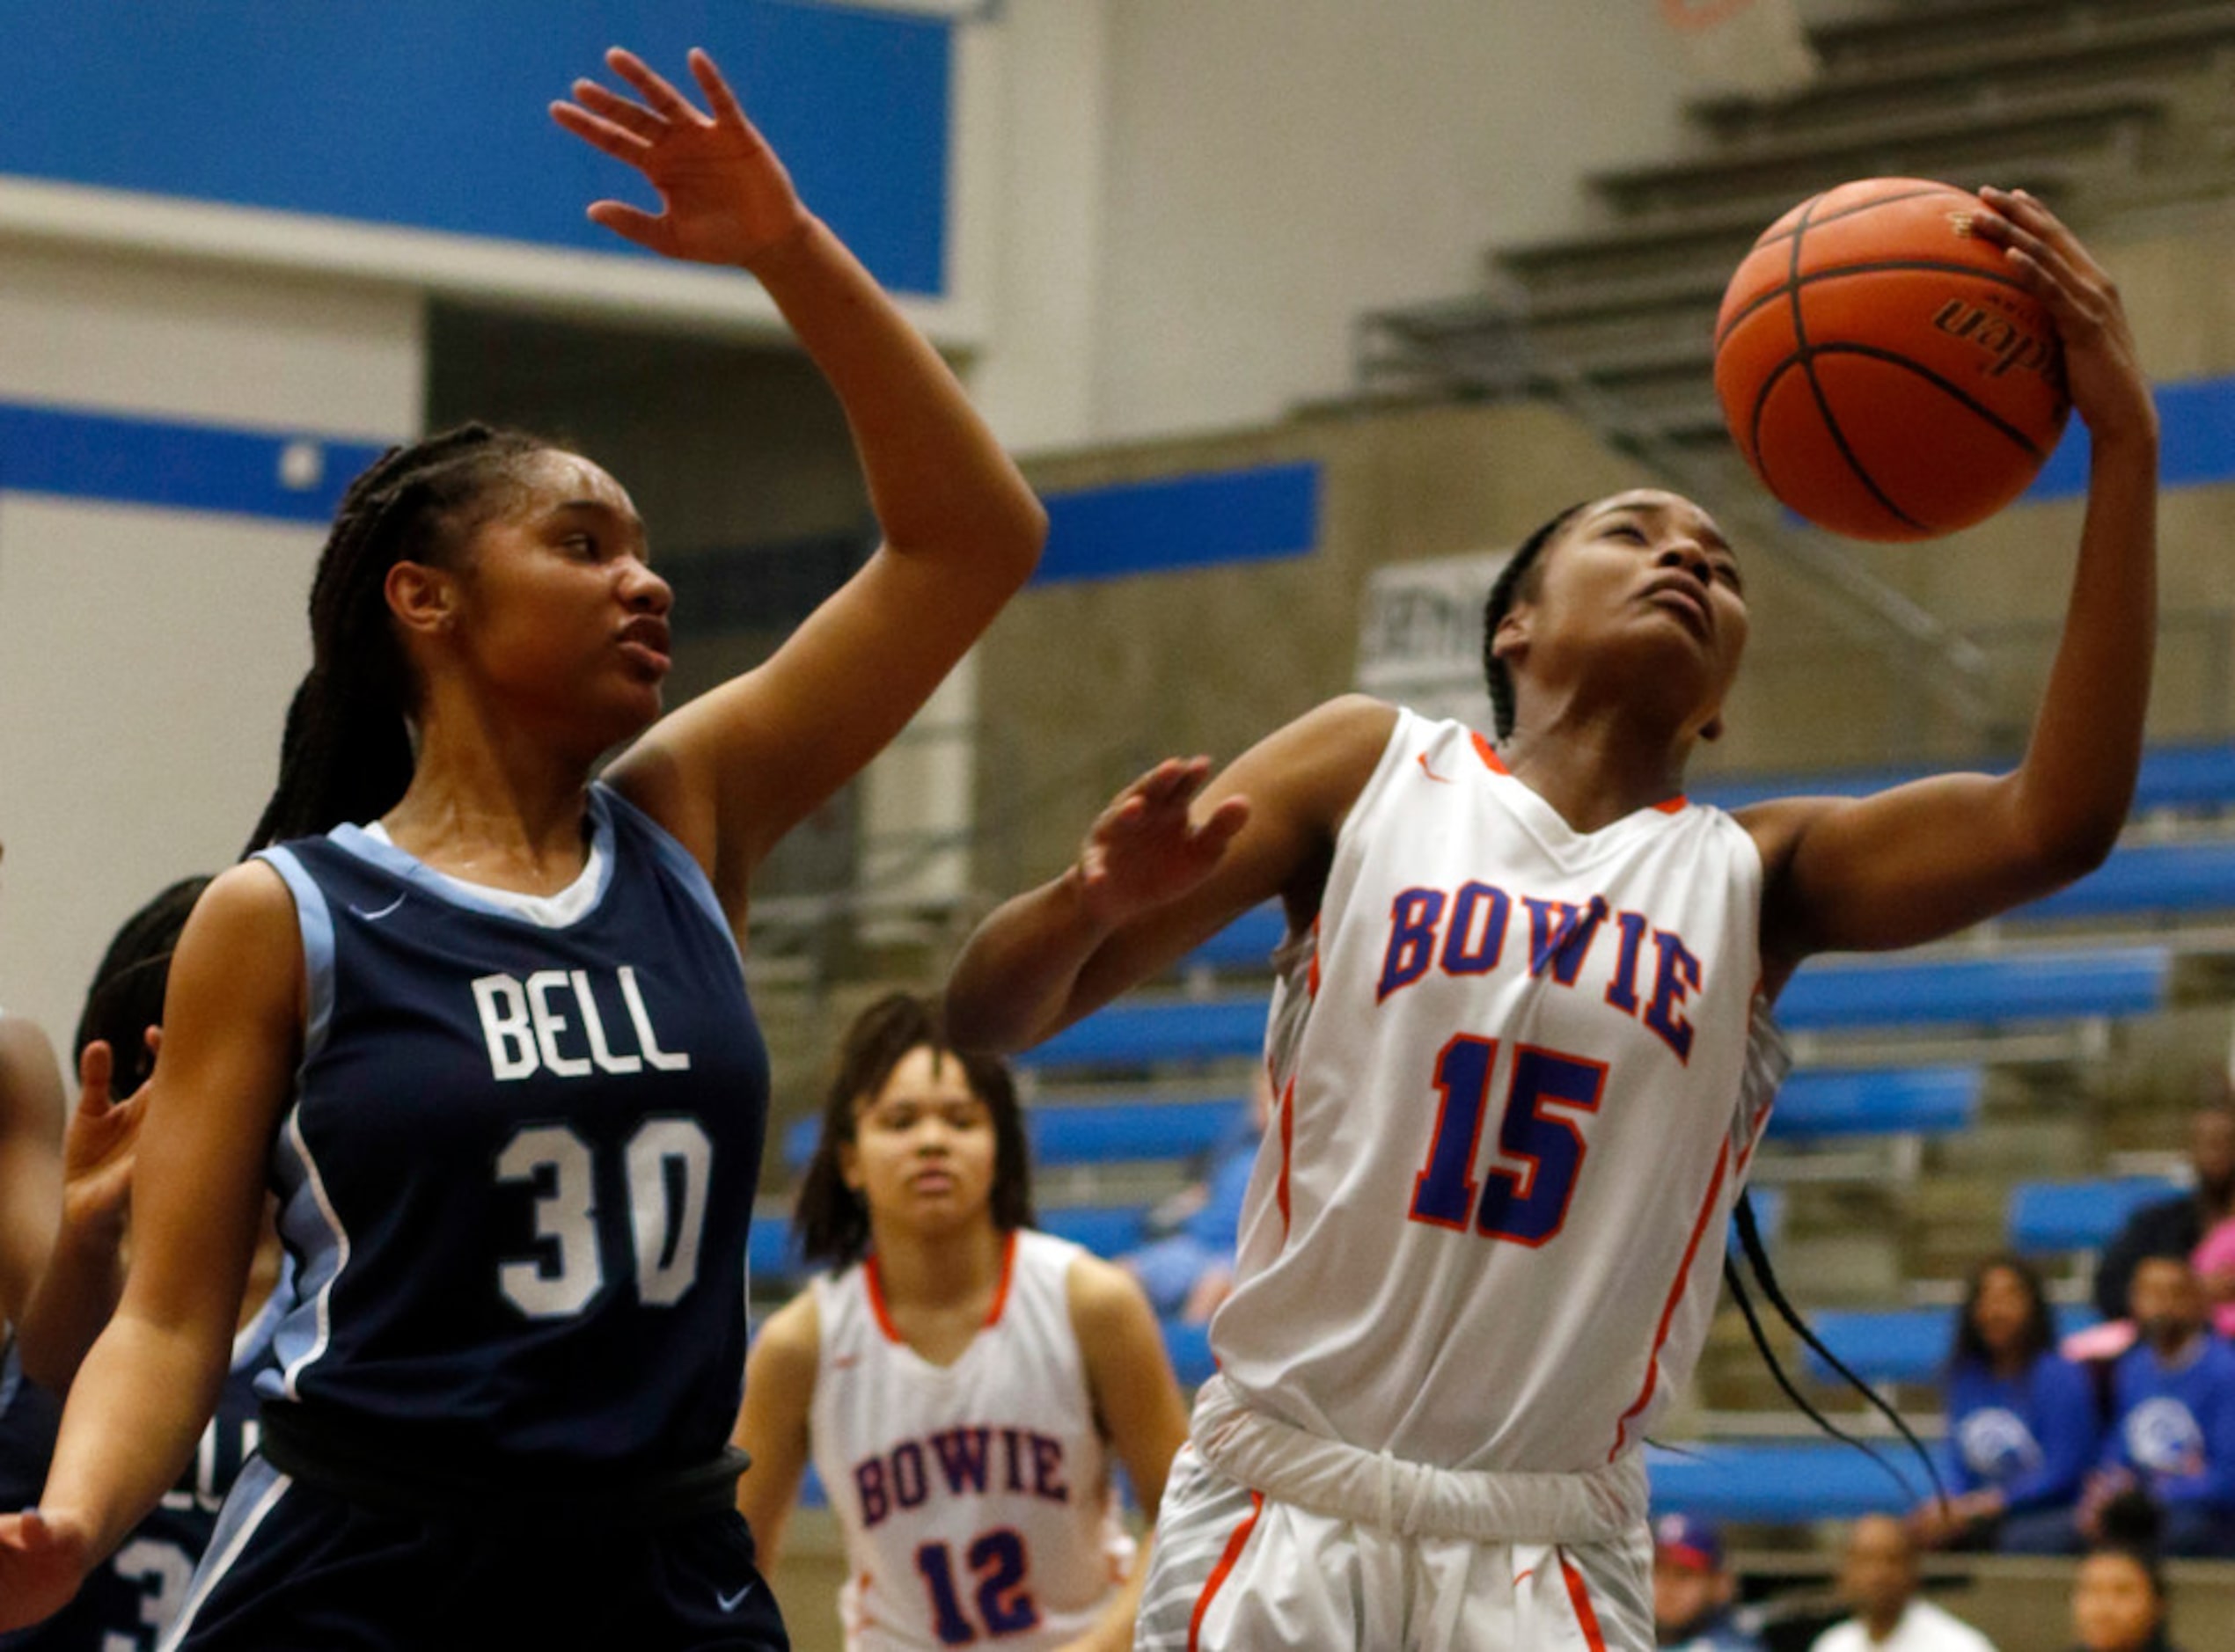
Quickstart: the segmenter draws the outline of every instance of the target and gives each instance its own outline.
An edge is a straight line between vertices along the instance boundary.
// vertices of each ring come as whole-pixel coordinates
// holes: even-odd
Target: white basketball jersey
[[[1279,1104],[1248,1191],[1235,1291],[1214,1319],[1211,1340],[1224,1374],[1257,1408],[1301,1428],[1405,1459],[1459,1469],[1582,1473],[1633,1449],[1690,1374],[1717,1299],[1727,1216],[1787,1060],[1757,992],[1762,862],[1746,831],[1723,813],[1674,799],[1588,833],[1574,831],[1465,727],[1401,712],[1389,746],[1340,830],[1315,931],[1283,949],[1271,1008],[1267,1055]]]
[[[987,1638],[1022,1649],[1056,1647],[1085,1631],[1131,1568],[1133,1546],[1120,1523],[1066,1293],[1067,1273],[1081,1247],[1045,1234],[1022,1230],[1009,1237],[1001,1283],[986,1325],[951,1366],[931,1364],[901,1339],[883,1304],[874,1258],[815,1283],[821,1350],[810,1418],[814,1463],[843,1525],[850,1574],[839,1603],[849,1646],[857,1650],[943,1648]]]

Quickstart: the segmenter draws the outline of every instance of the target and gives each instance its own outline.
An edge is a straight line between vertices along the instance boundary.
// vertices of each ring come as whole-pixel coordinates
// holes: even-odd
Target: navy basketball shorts
[[[500,1647],[548,1645],[631,1652],[787,1652],[788,1644],[777,1604],[756,1568],[753,1541],[735,1509],[700,1513],[649,1527],[496,1517],[427,1517],[374,1509],[282,1473],[259,1457],[244,1468],[228,1501],[180,1615],[162,1643],[169,1652],[477,1652]]]

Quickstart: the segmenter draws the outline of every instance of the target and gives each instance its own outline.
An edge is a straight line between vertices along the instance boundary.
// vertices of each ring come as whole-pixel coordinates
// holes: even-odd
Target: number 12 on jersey
[[[1433,1083],[1441,1097],[1425,1165],[1417,1177],[1410,1217],[1425,1224],[1465,1231],[1470,1224],[1483,1235],[1538,1247],[1556,1236],[1564,1221],[1588,1146],[1572,1118],[1559,1108],[1593,1114],[1600,1106],[1608,1071],[1605,1064],[1523,1044],[1515,1045],[1504,1108],[1499,1122],[1496,1151],[1480,1183],[1474,1172],[1500,1044],[1497,1040],[1457,1034],[1445,1045],[1436,1059]]]

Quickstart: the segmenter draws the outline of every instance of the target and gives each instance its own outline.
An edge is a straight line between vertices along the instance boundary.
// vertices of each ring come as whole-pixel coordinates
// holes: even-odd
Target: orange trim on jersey
[[[1307,984],[1308,998],[1315,1002],[1319,993],[1322,978],[1319,946],[1321,928],[1320,918],[1315,917],[1312,926],[1313,949],[1309,961]]]
[[[1279,1138],[1281,1157],[1276,1188],[1276,1201],[1283,1223],[1283,1242],[1286,1240],[1291,1217],[1290,1171],[1293,1156],[1293,1121],[1296,1079],[1293,1075],[1279,1101],[1280,1119]]]
[[[874,1319],[887,1341],[905,1346],[905,1340],[890,1317],[883,1290],[876,1256],[873,1253],[863,1260],[865,1289]]]
[[[987,1329],[996,1326],[1001,1318],[1009,1292],[1017,1245],[1017,1235],[1014,1230],[1004,1235],[1003,1253],[998,1285],[984,1324]]]
[[[1484,764],[1494,772],[1510,777],[1511,771],[1488,740],[1477,731],[1470,731],[1475,748]],[[1652,806],[1657,811],[1671,815],[1680,813],[1689,805],[1687,794],[1678,793]]]
[[[1716,1206],[1729,1163],[1730,1144],[1727,1137],[1721,1143],[1711,1182],[1667,1297],[1649,1353],[1644,1381],[1637,1399],[1617,1422],[1616,1438],[1607,1457],[1610,1463],[1618,1457],[1625,1442],[1628,1422],[1642,1413],[1657,1390],[1659,1355],[1667,1338],[1674,1313],[1685,1293],[1690,1270]]]
[[[1592,1652],[1606,1652],[1606,1642],[1594,1609],[1592,1604],[1583,1578],[1563,1553],[1559,1556],[1561,1573],[1580,1629]]]
[[[1210,1573],[1191,1614],[1186,1647],[1188,1652],[1198,1652],[1202,1626],[1213,1598],[1236,1564],[1262,1510],[1263,1495],[1253,1490],[1250,1494],[1251,1509],[1231,1534],[1220,1558]]]

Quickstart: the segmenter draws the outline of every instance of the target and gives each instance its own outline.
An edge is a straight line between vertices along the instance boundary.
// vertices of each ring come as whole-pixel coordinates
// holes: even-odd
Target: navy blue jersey
[[[211,1538],[219,1508],[258,1440],[257,1375],[270,1368],[274,1335],[289,1286],[284,1272],[270,1300],[235,1340],[231,1370],[214,1415],[201,1436],[194,1458],[176,1484],[108,1559],[93,1569],[70,1605],[38,1625],[0,1635],[4,1652],[149,1652],[186,1600],[192,1575]],[[61,1400],[22,1377],[12,1347],[0,1367],[0,1509],[35,1505],[48,1472],[61,1415]]]
[[[466,1471],[655,1472],[711,1459],[726,1444],[740,1397],[745,1337],[746,1239],[766,1123],[768,1066],[733,939],[704,873],[670,836],[608,787],[590,788],[589,860],[573,888],[541,900],[477,889],[430,869],[377,834],[351,825],[263,852],[294,895],[305,951],[309,991],[304,1058],[274,1152],[283,1237],[297,1265],[296,1298],[279,1331],[279,1368],[262,1383],[268,1400],[363,1446]]]

